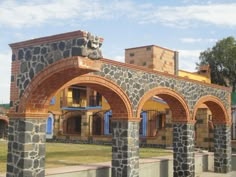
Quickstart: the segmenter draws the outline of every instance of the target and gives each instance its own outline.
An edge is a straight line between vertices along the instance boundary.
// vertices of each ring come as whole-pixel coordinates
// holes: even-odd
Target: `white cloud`
[[[196,25],[196,22],[202,22],[210,24],[225,26],[229,26],[231,27],[236,26],[236,3],[226,3],[224,4],[213,4],[201,5],[177,6],[173,7],[167,6],[163,6],[157,9],[154,12],[143,18],[142,23],[158,23],[160,22],[166,25],[174,26],[176,27],[183,28],[192,26]]]
[[[180,40],[184,43],[192,43],[207,42],[211,42],[209,43],[214,42],[215,42],[218,40],[214,38],[181,38]]]
[[[140,23],[161,23],[167,25],[181,27],[183,28],[196,25],[199,22],[224,26],[236,26],[236,3],[226,3],[216,4],[210,3],[199,5],[170,6],[158,6],[154,4],[146,3],[142,3],[132,0],[109,1],[101,0],[89,0],[85,1],[81,0],[55,0],[47,1],[45,0],[32,2],[28,0],[20,2],[16,0],[4,0],[0,2],[0,25],[6,25],[10,27],[27,27],[38,26],[44,24],[60,24],[61,20],[67,20],[66,24],[71,24],[70,22],[78,21],[79,24],[82,21],[96,19],[105,19],[128,18]]]
[[[100,17],[104,15],[104,12],[101,4],[96,1],[89,0],[85,1],[79,0],[62,0],[58,1],[54,0],[48,2],[48,1],[37,2],[33,4],[28,1],[19,3],[19,1],[3,1],[0,5],[0,24],[4,25],[8,25],[12,27],[38,26],[44,23],[50,23],[52,20],[54,24],[61,20],[76,18],[80,20],[85,20]]]
[[[10,76],[11,70],[10,72],[11,66],[11,54],[10,52],[8,53],[0,54],[0,59],[1,63],[0,68],[0,86],[0,103],[9,103],[10,97]]]
[[[190,71],[191,72],[195,71],[197,61],[198,62],[199,62],[199,58],[201,50],[178,50],[179,52],[179,68],[182,70]]]
[[[33,3],[29,1],[21,2],[15,0],[9,1],[5,0],[0,2],[0,24],[18,28],[23,27],[28,27],[41,25],[47,23],[52,24],[53,22],[54,25],[58,23],[60,24],[60,20],[78,21],[79,24],[82,21],[96,19],[104,19],[119,18],[125,16],[128,18],[135,18],[139,19],[141,14],[142,16],[144,11],[145,13],[150,8],[151,4],[139,4],[132,1],[127,0],[119,1],[113,1],[109,2],[101,0],[89,0],[85,1],[81,0],[65,0],[37,1]]]
[[[182,38],[181,41],[185,43],[192,43],[201,42],[202,40],[202,38]]]
[[[111,59],[117,61],[121,62],[125,62],[124,56],[116,56]]]

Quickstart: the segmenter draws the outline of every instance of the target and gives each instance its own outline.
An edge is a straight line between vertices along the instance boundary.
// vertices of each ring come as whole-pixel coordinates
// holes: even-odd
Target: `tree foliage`
[[[217,42],[212,48],[208,48],[208,49],[200,53],[200,57],[199,58],[200,62],[198,64],[197,62],[197,67],[204,65],[209,64],[211,69],[211,79],[212,83],[213,83],[225,86],[232,87],[232,91],[236,91],[236,40],[232,37],[227,37]]]

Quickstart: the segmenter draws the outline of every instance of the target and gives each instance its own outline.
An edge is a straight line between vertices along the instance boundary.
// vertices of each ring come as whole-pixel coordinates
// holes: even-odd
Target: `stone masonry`
[[[7,169],[7,177],[32,177],[30,176],[39,177],[44,177],[45,167],[44,162],[45,164],[45,145],[46,119],[18,119],[10,119],[9,124],[8,146]]]
[[[231,171],[231,127],[228,125],[215,125],[214,134],[214,149],[215,147],[214,156],[214,171],[220,173],[227,173]]]
[[[49,65],[59,60],[64,58],[68,58],[74,56],[82,56],[87,57],[93,59],[98,59],[102,58],[102,53],[100,49],[103,39],[96,36],[89,34],[91,33],[80,32],[80,37],[75,37],[75,38],[56,41],[50,42],[44,44],[40,44],[33,46],[22,47],[12,54],[12,62],[20,61],[19,72],[16,76],[14,75],[11,76],[11,80],[12,82],[16,81],[16,86],[17,84],[19,95],[19,99],[23,95],[24,91],[30,82],[34,77],[38,73]],[[12,102],[10,103],[17,107],[18,101]]]
[[[117,120],[113,120],[112,123],[113,130],[112,135],[113,133],[112,146],[112,177],[138,177],[139,175],[139,121]]]
[[[229,126],[231,119],[229,114],[230,110],[230,93],[229,89],[167,74],[153,71],[144,68],[103,59],[99,61],[101,65],[98,70],[86,70],[87,77],[97,76],[98,82],[88,79],[85,84],[91,84],[98,90],[106,90],[114,101],[112,109],[118,109],[111,111],[122,113],[130,112],[123,119],[113,118],[112,163],[112,177],[138,177],[139,141],[139,117],[138,112],[141,108],[139,106],[146,94],[150,96],[149,94],[157,95],[152,91],[157,89],[161,90],[159,94],[165,98],[168,98],[168,103],[171,109],[175,110],[173,117],[178,117],[180,122],[173,124],[174,167],[174,177],[194,177],[194,125],[187,118],[191,119],[195,110],[198,106],[199,100],[206,102],[211,98],[209,102],[211,112],[215,111],[215,119],[224,125],[217,125],[215,131],[215,171],[227,173],[231,169],[229,165],[231,160],[230,141],[230,130]],[[39,177],[44,176],[45,142],[45,129],[46,123],[44,119],[35,119],[23,116],[30,115],[34,117],[47,114],[46,103],[51,95],[60,89],[68,80],[59,76],[68,76],[69,80],[80,77],[80,68],[69,65],[71,67],[68,73],[64,68],[64,62],[74,63],[76,56],[84,56],[78,59],[86,57],[92,59],[89,63],[94,63],[93,59],[98,59],[102,57],[100,49],[102,39],[81,31],[74,32],[17,43],[10,45],[13,51],[12,58],[11,97],[11,107],[9,129],[9,139],[8,156],[7,177]],[[29,111],[32,105],[33,111],[22,115],[18,118],[19,112],[23,110],[18,108],[25,105],[20,102],[25,90],[28,91],[24,98],[33,93],[26,110]],[[36,83],[32,81],[36,75],[41,79],[40,86]],[[50,95],[45,87],[46,82],[50,88]],[[60,62],[61,71],[55,67]],[[120,103],[116,105],[114,98],[118,99]],[[106,86],[101,85],[103,81],[109,84]],[[32,88],[31,82],[35,84]],[[56,68],[51,69],[50,65]],[[111,86],[117,90],[112,90]],[[52,86],[47,83],[53,83]],[[47,71],[46,76],[44,71]]]
[[[174,162],[174,177],[194,177],[195,175],[194,155],[194,124],[177,123],[173,123],[173,142]]]
[[[197,101],[203,96],[208,95],[213,95],[217,97],[225,104],[226,108],[230,106],[228,102],[227,97],[228,92],[224,90],[199,84],[197,83],[175,78],[165,75],[150,73],[143,71],[139,71],[132,69],[124,67],[114,65],[110,64],[104,64],[101,72],[96,72],[96,74],[102,76],[111,80],[118,84],[128,95],[133,105],[134,110],[136,110],[140,100],[143,95],[150,90],[157,87],[163,87],[168,88],[182,94],[186,101],[191,111],[192,110]]]

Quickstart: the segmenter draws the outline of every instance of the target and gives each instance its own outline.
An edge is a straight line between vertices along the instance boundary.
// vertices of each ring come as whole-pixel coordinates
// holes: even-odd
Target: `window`
[[[151,51],[151,47],[147,47],[146,49],[147,51]]]
[[[73,102],[75,104],[79,104],[80,102],[80,93],[79,89],[77,89],[73,88],[72,92]]]
[[[56,101],[56,97],[55,96],[51,99],[50,104],[51,105],[55,105]]]
[[[133,53],[128,54],[131,56],[129,57],[132,57],[136,55]]]

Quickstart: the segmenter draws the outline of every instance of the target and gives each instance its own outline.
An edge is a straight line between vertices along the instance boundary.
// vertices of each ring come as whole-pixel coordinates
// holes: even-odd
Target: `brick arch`
[[[189,109],[186,102],[182,96],[178,93],[168,88],[154,88],[146,93],[141,99],[138,105],[137,111],[137,115],[140,115],[142,107],[144,106],[145,102],[153,96],[158,96],[164,100],[169,105],[170,109],[172,112],[172,117],[174,122],[189,122],[193,120],[190,120],[190,114]]]
[[[50,65],[35,76],[29,84],[20,99],[19,107],[18,108],[17,113],[36,113],[34,112],[43,113],[47,113],[47,108],[49,105],[50,100],[49,100],[55,93],[58,88],[62,87],[65,83],[78,76],[92,71],[88,69],[81,69],[79,68],[80,62],[80,58],[78,57],[72,57],[70,58],[66,58],[58,61]]]
[[[3,120],[8,126],[9,121],[7,117],[5,116],[0,116],[0,120]]]
[[[115,118],[129,118],[129,119],[133,118],[132,109],[132,105],[127,95],[117,84],[112,81],[97,75],[89,74],[85,74],[85,75],[77,77],[73,79],[64,85],[60,90],[74,84],[78,84],[82,85],[87,86],[97,91],[103,95],[105,97],[109,104],[112,110],[112,117]]]
[[[203,104],[207,105],[207,106],[210,110],[212,114],[212,119],[213,123],[218,124],[230,124],[231,122],[230,117],[229,117],[226,109],[224,105],[219,98],[218,98],[214,96],[208,95],[200,98],[197,102],[194,107],[193,115],[193,119],[195,119],[198,108]]]
[[[132,118],[132,111],[131,104],[128,97],[125,93],[118,85],[111,81],[100,76],[91,75],[84,75],[95,70],[84,68],[79,68],[80,62],[78,57],[70,57],[72,58],[63,59],[56,62],[52,64],[36,75],[27,87],[22,97],[21,97],[19,106],[18,113],[31,113],[36,115],[38,113],[47,115],[48,108],[50,101],[50,99],[57,91],[66,86],[79,83],[88,86],[97,90],[105,96],[114,110],[116,110],[114,116],[121,117]]]

